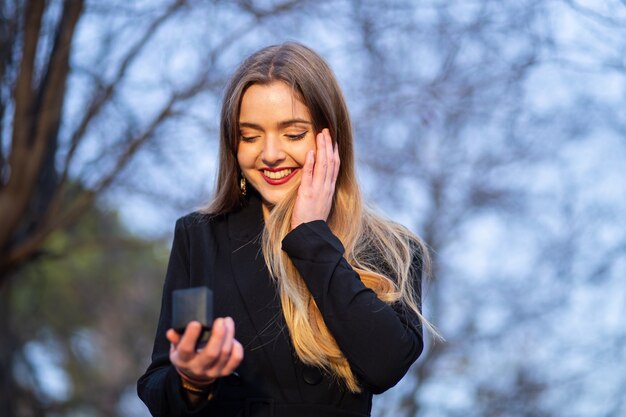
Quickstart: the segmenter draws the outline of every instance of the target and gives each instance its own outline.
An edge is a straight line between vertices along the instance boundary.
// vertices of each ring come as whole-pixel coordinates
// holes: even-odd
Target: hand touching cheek
[[[340,163],[338,147],[333,145],[329,130],[324,128],[316,137],[317,151],[309,151],[302,172],[302,177],[292,215],[291,228],[293,229],[300,224],[316,220],[327,220],[332,206],[336,182],[339,171]]]

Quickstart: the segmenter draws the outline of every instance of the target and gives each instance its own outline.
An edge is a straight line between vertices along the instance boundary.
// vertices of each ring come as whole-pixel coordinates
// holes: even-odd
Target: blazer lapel
[[[248,315],[256,331],[256,337],[244,349],[251,351],[262,349],[268,364],[272,369],[286,401],[292,402],[299,401],[299,392],[288,331],[282,313],[277,287],[269,275],[262,252],[261,241],[264,224],[260,198],[255,194],[251,193],[245,206],[240,210],[230,214],[228,218],[231,264],[235,281]]]

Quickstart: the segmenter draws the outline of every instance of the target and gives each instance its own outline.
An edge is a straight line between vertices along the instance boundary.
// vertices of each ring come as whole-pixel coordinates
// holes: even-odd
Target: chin
[[[268,207],[272,207],[285,199],[289,193],[287,192],[282,192],[278,193],[274,192],[270,193],[265,193],[261,192],[258,194],[260,194],[264,204],[268,206]]]
[[[268,198],[263,197],[263,200],[266,205],[270,207],[272,207],[281,202],[284,198],[284,195],[283,198],[281,198],[276,196],[272,196]]]

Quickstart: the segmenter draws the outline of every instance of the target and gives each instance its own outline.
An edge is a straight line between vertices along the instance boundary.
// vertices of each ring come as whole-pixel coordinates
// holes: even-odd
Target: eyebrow
[[[279,128],[285,128],[295,124],[303,124],[312,125],[312,122],[304,119],[292,119],[283,121],[278,124]],[[244,122],[240,122],[238,127],[242,128],[245,127],[260,130],[265,130],[259,125],[254,123]]]

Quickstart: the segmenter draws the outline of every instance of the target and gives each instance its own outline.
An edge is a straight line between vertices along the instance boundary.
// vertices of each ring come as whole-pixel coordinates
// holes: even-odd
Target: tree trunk
[[[0,415],[9,417],[15,416],[16,408],[17,388],[13,374],[13,359],[17,348],[12,326],[11,319],[12,304],[11,301],[11,280],[8,278],[3,280],[0,286]]]

